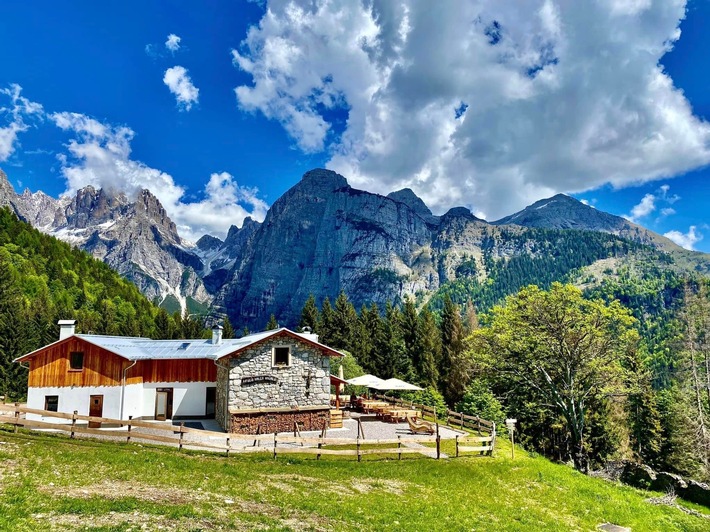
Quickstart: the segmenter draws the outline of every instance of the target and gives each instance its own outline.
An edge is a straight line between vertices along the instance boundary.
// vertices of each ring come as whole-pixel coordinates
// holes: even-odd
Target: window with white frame
[[[276,346],[272,348],[272,365],[275,367],[286,367],[290,366],[291,362],[291,350],[290,346]]]

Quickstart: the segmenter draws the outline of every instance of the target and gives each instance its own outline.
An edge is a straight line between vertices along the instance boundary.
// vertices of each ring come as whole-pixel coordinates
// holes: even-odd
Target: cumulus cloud
[[[639,204],[635,205],[632,209],[630,215],[625,217],[629,220],[636,223],[642,218],[647,216],[657,209],[655,204],[656,198],[653,194],[645,194]]]
[[[680,199],[680,196],[676,194],[669,194],[670,186],[664,183],[654,194],[646,193],[639,203],[633,207],[630,214],[623,217],[632,222],[637,223],[641,220],[657,210],[657,203],[672,205]],[[676,213],[675,209],[669,207],[665,207],[660,210],[661,217],[666,217]]]
[[[178,51],[180,47],[181,38],[173,33],[169,34],[165,43],[165,47],[171,52],[174,53]]]
[[[134,194],[141,188],[150,190],[160,201],[177,226],[181,236],[194,241],[206,233],[224,238],[231,225],[241,225],[247,215],[259,221],[263,220],[268,207],[265,202],[258,198],[258,189],[239,186],[236,180],[228,173],[213,173],[203,192],[204,199],[197,201],[186,201],[186,189],[178,185],[170,175],[131,158],[131,142],[135,134],[129,127],[108,125],[82,114],[62,112],[50,115],[50,119],[59,127],[75,136],[67,145],[68,153],[60,156],[63,174],[67,182],[67,193],[73,193],[86,185]]]
[[[189,111],[194,103],[197,103],[199,98],[199,90],[192,82],[187,70],[181,66],[175,66],[166,70],[164,76],[163,81],[168,87],[170,92],[174,94],[177,100],[178,107],[183,110]]]
[[[673,230],[666,233],[663,235],[675,243],[684,248],[690,250],[694,250],[694,245],[703,239],[703,235],[697,231],[697,227],[693,225],[689,227],[688,233],[682,233],[681,231]]]
[[[17,84],[11,84],[8,89],[0,89],[0,97],[9,98],[9,107],[0,107],[0,127],[3,123],[8,124],[0,128],[0,162],[7,161],[15,151],[17,144],[18,134],[27,130],[29,126],[26,121],[32,117],[43,117],[43,109],[42,105],[31,101],[21,95],[22,87]]]
[[[434,17],[430,3],[409,0],[358,2],[273,1],[269,2],[265,14],[232,55],[235,66],[251,76],[251,83],[234,88],[239,108],[279,121],[303,152],[329,152],[328,166],[346,176],[353,185],[380,193],[411,186],[437,213],[460,203],[496,218],[514,211],[545,195],[590,190],[606,183],[621,187],[673,176],[710,163],[710,125],[694,115],[688,101],[664,71],[659,61],[680,36],[679,24],[685,15],[685,0],[618,2],[614,0],[591,2],[540,0],[513,4],[491,0],[447,1],[438,2]],[[336,126],[333,115],[347,115],[344,129]]]

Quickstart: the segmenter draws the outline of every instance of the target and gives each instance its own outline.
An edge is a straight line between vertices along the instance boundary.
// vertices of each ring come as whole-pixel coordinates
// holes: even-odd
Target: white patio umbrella
[[[392,378],[381,382],[381,384],[371,386],[371,387],[382,391],[386,390],[390,390],[413,391],[422,390],[422,388],[412,384],[406,382],[396,378]]]
[[[386,382],[381,379],[373,375],[370,374],[366,374],[361,376],[350,379],[346,383],[357,386],[364,386],[370,388],[376,388],[376,386]]]

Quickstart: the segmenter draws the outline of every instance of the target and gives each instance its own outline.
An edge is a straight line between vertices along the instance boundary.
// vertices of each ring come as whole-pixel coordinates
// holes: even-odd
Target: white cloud
[[[689,227],[688,233],[683,233],[676,230],[669,231],[663,235],[668,238],[683,248],[690,250],[694,250],[694,245],[703,239],[703,235],[697,231],[697,227],[693,225]]]
[[[669,195],[670,185],[664,184],[653,194],[649,193],[645,194],[641,201],[633,207],[629,215],[623,217],[632,222],[637,223],[641,220],[657,210],[657,203],[665,203],[671,206],[681,198],[677,194]],[[676,213],[675,209],[669,207],[665,207],[660,210],[661,217],[669,216]]]
[[[653,194],[645,194],[639,204],[635,205],[632,209],[630,215],[625,217],[629,220],[636,223],[642,218],[647,216],[657,209],[655,204],[656,198]]]
[[[76,135],[67,145],[68,154],[61,154],[62,172],[67,181],[67,193],[73,193],[86,185],[134,194],[141,188],[150,190],[160,201],[177,226],[181,236],[193,241],[207,233],[224,238],[231,225],[241,225],[246,215],[262,222],[268,208],[265,202],[258,198],[258,190],[239,186],[236,180],[228,173],[213,174],[204,190],[204,199],[194,202],[186,201],[186,189],[176,184],[172,176],[131,158],[131,142],[135,133],[128,127],[103,124],[87,116],[75,113],[55,113],[49,117],[58,127]]]
[[[169,89],[176,97],[179,108],[189,111],[194,103],[197,103],[199,98],[199,89],[195,87],[186,69],[181,66],[175,66],[166,70],[164,75],[163,82],[167,85]]]
[[[581,192],[608,183],[620,187],[673,176],[710,163],[710,125],[694,115],[689,103],[660,65],[660,60],[680,36],[679,25],[685,14],[685,0],[643,0],[583,2],[572,0],[539,0],[513,4],[491,0],[439,1],[434,17],[429,3],[404,0],[361,2],[322,2],[274,0],[238,49],[232,52],[234,64],[252,77],[252,84],[235,87],[239,108],[279,121],[303,152],[329,152],[329,167],[342,173],[355,186],[382,193],[407,186],[413,188],[437,213],[460,203],[498,218],[555,192]],[[348,116],[345,129],[341,132],[332,120],[333,112]]]
[[[181,38],[174,34],[169,34],[165,43],[165,47],[171,52],[174,53],[178,51],[180,47]]]
[[[16,84],[11,84],[8,89],[0,89],[0,96],[8,97],[10,100],[10,107],[0,107],[0,120],[7,118],[7,125],[0,128],[0,162],[7,161],[16,150],[18,134],[27,130],[30,126],[24,121],[30,117],[43,117],[43,109],[42,105],[31,101],[21,95],[22,87]]]

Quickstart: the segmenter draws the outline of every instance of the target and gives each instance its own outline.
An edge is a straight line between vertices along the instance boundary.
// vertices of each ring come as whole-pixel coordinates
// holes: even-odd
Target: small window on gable
[[[273,366],[279,366],[286,367],[290,365],[290,347],[273,347]]]
[[[70,352],[70,370],[78,371],[83,370],[84,366],[84,352]]]
[[[52,396],[45,396],[45,410],[48,411],[58,412],[58,396],[54,395]]]

